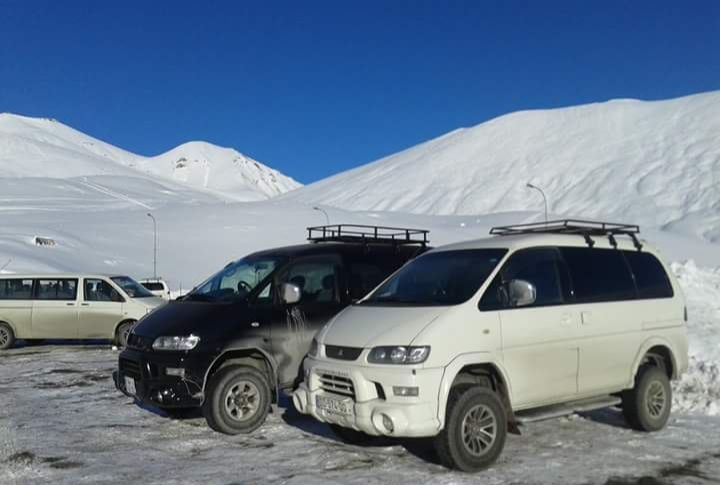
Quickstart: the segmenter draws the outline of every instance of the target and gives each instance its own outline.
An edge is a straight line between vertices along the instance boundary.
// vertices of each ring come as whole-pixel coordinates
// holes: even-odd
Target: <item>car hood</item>
[[[203,337],[212,335],[222,328],[226,328],[224,324],[233,316],[242,315],[244,308],[238,309],[238,304],[175,301],[168,303],[149,314],[139,322],[133,331],[138,335],[153,338],[161,336],[184,336],[192,334]]]
[[[337,345],[368,348],[381,345],[408,345],[428,325],[433,321],[444,311],[445,307],[426,306],[422,307],[354,305],[345,309],[319,333],[319,342],[328,345]]]

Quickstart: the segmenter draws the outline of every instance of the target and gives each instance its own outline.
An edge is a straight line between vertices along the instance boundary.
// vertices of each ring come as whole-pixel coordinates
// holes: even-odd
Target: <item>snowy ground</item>
[[[0,355],[0,483],[19,484],[44,482],[74,484],[83,483],[317,483],[435,483],[602,484],[699,484],[720,482],[720,417],[675,414],[666,430],[651,435],[627,430],[618,411],[610,410],[528,425],[523,436],[511,436],[499,462],[492,469],[475,476],[450,472],[438,465],[426,442],[378,441],[364,448],[340,444],[324,426],[296,413],[284,401],[260,430],[251,436],[228,437],[208,430],[202,418],[172,420],[136,405],[114,389],[110,375],[118,355],[105,344],[21,347]]]

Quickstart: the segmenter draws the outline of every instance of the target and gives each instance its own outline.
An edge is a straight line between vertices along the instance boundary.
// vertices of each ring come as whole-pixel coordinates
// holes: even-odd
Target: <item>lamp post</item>
[[[544,204],[544,210],[545,222],[547,225],[548,219],[548,205],[546,196],[543,190],[539,187],[528,182],[525,187],[539,191],[543,198]]]
[[[329,225],[330,225],[330,220],[328,214],[325,210],[318,206],[314,206],[313,209],[314,210],[318,211],[323,213],[326,219],[326,224]]]
[[[147,216],[151,218],[153,222],[154,234],[153,259],[153,278],[157,280],[157,223],[155,217],[151,213],[147,213]]]

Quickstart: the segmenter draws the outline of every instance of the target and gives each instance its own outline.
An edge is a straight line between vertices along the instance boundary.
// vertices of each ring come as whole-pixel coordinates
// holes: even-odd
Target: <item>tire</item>
[[[672,400],[672,392],[668,376],[663,369],[655,366],[643,366],[636,376],[634,388],[622,392],[622,405],[624,417],[629,426],[637,430],[649,432],[660,430],[665,426],[670,416]]]
[[[222,433],[231,435],[251,433],[263,424],[269,412],[271,401],[271,392],[266,376],[257,369],[246,366],[234,366],[221,369],[211,377],[206,389],[206,397],[203,407],[203,413],[209,426],[214,430]]]
[[[434,439],[434,446],[440,461],[445,467],[466,472],[476,472],[485,469],[495,462],[504,448],[507,432],[507,415],[500,397],[490,388],[475,386],[465,389],[452,391],[447,405],[445,427]]]
[[[122,323],[117,327],[114,342],[115,345],[122,348],[126,347],[127,343],[127,339],[129,334],[133,328],[136,322],[134,321],[127,321]]]
[[[373,437],[365,433],[348,428],[344,427],[334,424],[329,424],[329,426],[335,435],[343,442],[347,444],[361,445],[366,443],[373,439]]]
[[[15,335],[13,329],[8,324],[4,323],[0,323],[0,350],[5,350],[9,349],[13,347],[15,342]]]

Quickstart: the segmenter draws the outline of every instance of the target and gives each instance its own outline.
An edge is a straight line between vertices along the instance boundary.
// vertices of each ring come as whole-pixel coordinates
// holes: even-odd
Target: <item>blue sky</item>
[[[96,137],[144,155],[155,155],[186,141],[200,139],[236,148],[306,183],[373,160],[460,127],[470,126],[514,110],[555,107],[618,98],[661,99],[720,88],[720,3],[714,0],[673,2],[655,1],[375,1],[152,1],[134,2],[0,0],[0,111],[55,118]]]

